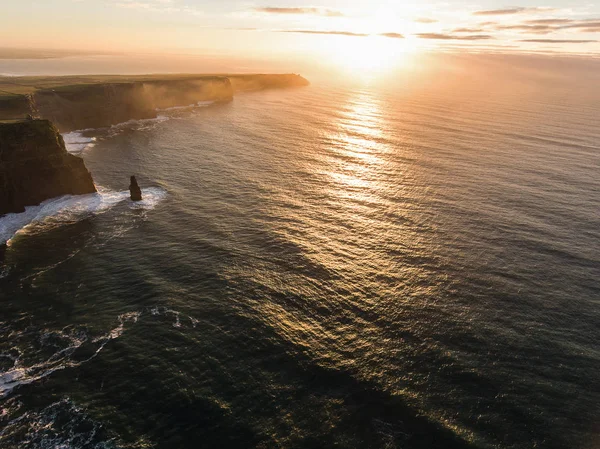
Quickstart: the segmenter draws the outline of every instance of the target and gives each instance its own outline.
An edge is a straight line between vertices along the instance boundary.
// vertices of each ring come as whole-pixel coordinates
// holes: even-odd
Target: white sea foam
[[[89,129],[78,130],[63,134],[65,145],[68,151],[74,154],[81,154],[86,150],[95,146],[97,138],[85,136],[86,133],[96,133],[108,137],[114,136],[126,130],[130,130],[143,131],[153,129],[159,124],[170,120],[176,117],[168,115],[171,112],[175,112],[207,107],[217,103],[214,101],[202,101],[192,104],[161,109],[157,107],[156,112],[161,113],[154,118],[142,119],[133,119],[113,125],[107,128]]]
[[[60,349],[46,360],[29,366],[24,365],[21,361],[21,355],[13,358],[14,362],[13,367],[4,372],[0,372],[0,399],[6,397],[16,388],[20,386],[30,384],[63,369],[76,367],[88,362],[97,356],[104,348],[109,341],[121,337],[125,331],[127,323],[136,324],[142,312],[130,312],[118,316],[118,326],[111,330],[106,334],[92,339],[85,331],[76,331],[72,329],[66,329],[44,333],[40,339],[43,345],[45,341],[57,338],[68,343],[65,348]],[[70,358],[83,344],[93,344],[95,349],[91,356],[84,360],[77,361]]]
[[[184,106],[177,106],[166,108],[162,108],[164,109],[157,108],[156,111],[162,112],[173,111],[184,110],[202,107],[207,107],[211,105],[215,104],[215,101],[201,101],[196,103],[195,103]]]
[[[61,338],[69,343],[66,347],[59,350],[46,360],[29,366],[24,365],[21,361],[21,354],[14,359],[14,364],[12,368],[4,372],[0,373],[0,398],[4,398],[10,394],[15,388],[32,383],[49,375],[59,370],[78,365],[83,362],[74,362],[69,359],[70,355],[82,345],[86,340],[85,334],[79,333],[70,333],[63,330],[59,332],[51,332],[52,336]],[[51,335],[45,334],[41,338],[47,338]]]
[[[177,106],[166,108],[156,108],[156,111],[159,112],[164,112],[173,111],[190,109],[195,107],[197,105],[193,104],[188,104],[190,105],[181,106]]]
[[[120,133],[126,130],[135,130],[140,131],[149,130],[155,128],[159,124],[170,120],[170,117],[165,115],[159,115],[155,118],[143,119],[134,119],[114,125],[108,128],[109,133],[109,137]]]
[[[83,408],[79,407],[68,398],[64,398],[38,411],[29,411],[6,423],[0,433],[0,444],[6,442],[9,447],[26,447],[44,449],[75,449],[79,448],[100,449],[114,449],[118,447],[113,438],[108,438],[104,432],[102,424],[90,417]]]
[[[133,209],[142,209],[149,210],[153,209],[163,200],[167,197],[167,191],[160,187],[150,187],[142,189],[142,201],[136,202],[129,202],[130,207]],[[129,192],[126,190],[125,194],[128,199],[129,197]]]
[[[74,154],[80,154],[87,149],[91,148],[95,145],[96,137],[87,137],[83,135],[83,131],[75,131],[73,132],[63,134],[63,137],[67,151]]]
[[[91,337],[84,329],[77,329],[70,326],[58,331],[48,331],[43,333],[39,339],[41,345],[47,347],[55,347],[56,351],[48,358],[37,363],[27,365],[22,360],[24,355],[15,349],[13,353],[1,353],[0,357],[12,360],[13,366],[0,374],[0,399],[4,399],[12,393],[15,388],[35,382],[63,369],[78,367],[92,360],[102,351],[109,341],[120,338],[126,331],[128,327],[137,323],[144,315],[169,317],[173,319],[172,326],[176,328],[182,328],[183,324],[181,320],[182,316],[188,319],[194,329],[199,322],[197,319],[174,310],[162,307],[141,310],[122,314],[117,317],[118,325],[107,332],[96,337]],[[93,347],[93,351],[89,357],[83,360],[72,359],[73,354],[84,345]],[[63,345],[56,346],[55,341],[63,342]],[[11,337],[18,340],[18,334]]]
[[[78,221],[90,216],[105,212],[121,202],[127,201],[131,209],[153,209],[166,197],[167,193],[163,188],[155,187],[142,189],[143,201],[139,202],[129,202],[129,191],[116,192],[98,187],[99,193],[73,196],[69,195],[48,200],[37,206],[27,207],[25,212],[16,214],[8,214],[0,219],[0,243],[6,242],[10,245],[10,241],[17,233],[39,232],[52,227]]]

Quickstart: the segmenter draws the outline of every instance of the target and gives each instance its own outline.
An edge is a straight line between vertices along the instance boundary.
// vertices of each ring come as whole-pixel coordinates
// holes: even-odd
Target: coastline
[[[25,118],[29,115],[51,120],[61,133],[91,128],[101,128],[133,120],[157,118],[159,110],[163,110],[206,102],[224,103],[232,101],[236,93],[248,91],[306,86],[310,82],[298,75],[287,74],[277,75],[258,74],[254,75],[152,75],[130,76],[105,75],[42,77],[0,77],[0,120]]]
[[[95,192],[94,182],[80,155],[85,149],[94,145],[95,138],[84,137],[86,133],[101,129],[119,128],[135,122],[157,122],[170,113],[231,102],[237,92],[251,92],[270,89],[306,86],[309,82],[298,75],[235,75],[230,78],[210,75],[150,75],[137,77],[117,76],[95,77],[32,77],[0,78],[0,141],[5,143],[0,161],[0,184],[5,195],[0,194],[0,219],[10,214],[23,214],[28,207],[38,207],[48,201],[61,199],[65,195],[79,195]],[[55,166],[65,167],[59,175],[49,178],[45,174],[56,170]],[[89,177],[83,189],[78,184],[82,172]],[[4,228],[5,242],[15,233]],[[70,163],[48,162],[50,158],[66,161]],[[21,167],[16,171],[6,169],[14,166]]]

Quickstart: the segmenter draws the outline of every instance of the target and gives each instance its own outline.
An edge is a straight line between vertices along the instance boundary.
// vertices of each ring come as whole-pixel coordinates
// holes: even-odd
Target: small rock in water
[[[142,201],[142,195],[141,190],[138,184],[135,176],[131,176],[131,182],[129,187],[130,191],[130,196],[132,201]]]

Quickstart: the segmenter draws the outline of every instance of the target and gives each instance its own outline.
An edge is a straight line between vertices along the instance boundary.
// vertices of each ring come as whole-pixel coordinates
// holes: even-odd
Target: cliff
[[[185,106],[202,101],[213,101],[224,102],[233,100],[235,92],[276,88],[306,86],[309,82],[298,75],[228,75],[224,76],[186,75],[150,75],[137,77],[117,76],[41,77],[20,77],[0,78],[0,120],[7,119],[24,118],[29,114],[51,120],[62,133],[80,129],[104,127],[134,119],[153,118],[157,116],[157,110],[177,106]]]
[[[36,205],[47,199],[68,194],[84,194],[96,192],[92,178],[82,159],[67,152],[63,139],[54,125],[49,120],[26,120],[24,121],[0,122],[0,215],[13,212],[23,212],[25,206]]]
[[[92,178],[81,159],[67,152],[62,137],[59,133],[82,129],[105,127],[135,119],[155,118],[160,109],[194,104],[201,101],[231,102],[235,92],[276,88],[307,86],[309,82],[298,75],[147,75],[133,77],[121,76],[23,77],[0,77],[0,121],[0,147],[0,215],[12,212],[22,212],[26,206],[38,204],[47,199],[67,194],[83,194],[96,192]],[[42,117],[37,120],[27,120],[28,115]]]

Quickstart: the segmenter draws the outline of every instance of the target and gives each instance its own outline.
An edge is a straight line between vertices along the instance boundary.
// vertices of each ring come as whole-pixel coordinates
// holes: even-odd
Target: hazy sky
[[[428,48],[450,49],[465,46],[474,51],[564,52],[600,55],[600,4],[574,0],[547,0],[543,3],[527,0],[514,4],[494,0],[448,1],[423,0],[411,2],[376,0],[283,0],[255,1],[219,0],[0,0],[0,47],[15,47],[117,51],[188,52],[203,54],[257,55],[278,57],[300,54],[327,58],[329,54],[352,60],[353,55],[394,54]]]

